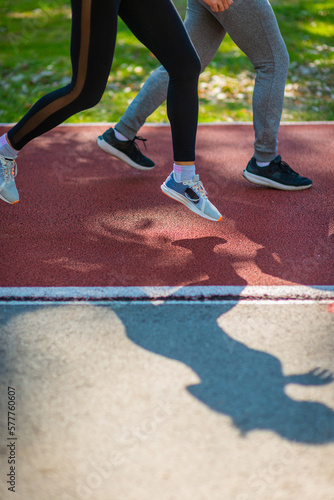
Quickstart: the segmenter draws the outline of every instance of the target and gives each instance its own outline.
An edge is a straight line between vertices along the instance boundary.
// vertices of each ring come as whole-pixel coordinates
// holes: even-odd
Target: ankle
[[[17,156],[19,152],[12,147],[7,137],[7,134],[3,134],[0,138],[0,154],[7,158],[11,159],[15,159]]]
[[[256,160],[256,165],[261,168],[261,167],[265,167],[269,166],[270,162],[260,162]]]
[[[125,141],[129,141],[129,139],[115,129],[114,130],[115,136],[117,140],[125,142]]]
[[[187,165],[175,163],[174,162],[173,167],[174,177],[176,181],[176,182],[180,182],[188,180],[192,180],[195,174],[195,165],[193,164],[187,164]]]

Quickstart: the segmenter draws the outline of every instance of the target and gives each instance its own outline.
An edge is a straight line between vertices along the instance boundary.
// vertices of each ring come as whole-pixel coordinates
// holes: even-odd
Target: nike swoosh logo
[[[188,187],[185,192],[185,195],[188,199],[196,204],[199,202],[200,198],[195,191]]]

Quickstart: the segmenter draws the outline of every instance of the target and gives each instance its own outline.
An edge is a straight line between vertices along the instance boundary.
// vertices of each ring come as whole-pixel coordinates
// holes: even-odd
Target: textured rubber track
[[[163,195],[160,186],[172,169],[172,152],[169,127],[144,127],[140,134],[148,139],[146,155],[157,163],[155,171],[139,172],[103,153],[96,144],[96,139],[107,127],[103,125],[91,126],[59,127],[30,143],[22,152],[18,160],[17,184],[21,202],[13,206],[1,202],[1,239],[0,286],[111,286],[300,285],[334,285],[334,189],[333,152],[334,124],[281,125],[278,151],[293,169],[313,180],[313,188],[304,191],[289,192],[252,185],[241,176],[253,152],[254,133],[251,125],[200,126],[198,131],[196,167],[211,200],[224,216],[221,222],[214,224],[190,212],[187,208]],[[0,126],[0,135],[8,129]]]

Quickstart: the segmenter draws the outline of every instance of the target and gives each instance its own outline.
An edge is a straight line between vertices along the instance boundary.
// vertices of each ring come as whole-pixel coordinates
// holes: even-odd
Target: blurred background
[[[70,0],[0,0],[0,123],[15,123],[37,99],[49,91],[67,84],[72,76],[69,56],[70,34]],[[287,85],[283,121],[305,121],[334,120],[334,13],[332,0],[317,1],[309,0],[270,0],[275,12],[290,55],[290,68]],[[227,36],[214,60],[201,76],[199,85],[200,107],[199,122],[219,122],[252,121],[251,103],[254,80],[254,71],[248,59]],[[82,112],[70,118],[68,122],[117,122],[148,76],[158,65],[157,60],[136,39],[120,19],[118,33],[118,41],[113,66],[104,96],[99,105],[93,109]],[[150,122],[167,122],[165,106],[161,106],[150,118]],[[186,11],[186,0],[173,0],[183,19]]]

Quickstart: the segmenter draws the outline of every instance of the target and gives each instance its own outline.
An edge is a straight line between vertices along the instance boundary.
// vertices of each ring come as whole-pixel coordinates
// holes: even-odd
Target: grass
[[[69,0],[2,0],[0,8],[0,42],[1,46],[0,61],[0,122],[16,122],[37,99],[49,91],[62,86],[70,80],[71,70],[69,55],[70,15]],[[308,0],[271,0],[272,4],[290,55],[290,70],[287,84],[283,121],[323,120],[334,120],[334,13],[331,0],[316,1]],[[254,73],[248,58],[226,37],[213,61],[201,76],[199,88],[200,104],[200,122],[221,121],[252,121],[251,103]],[[70,122],[116,122],[139,90],[149,73],[158,66],[157,60],[137,40],[120,20],[114,63],[103,99],[95,108],[80,113],[69,119]],[[150,118],[150,122],[167,122],[165,106],[161,106]],[[175,0],[175,4],[184,18],[186,0]]]

